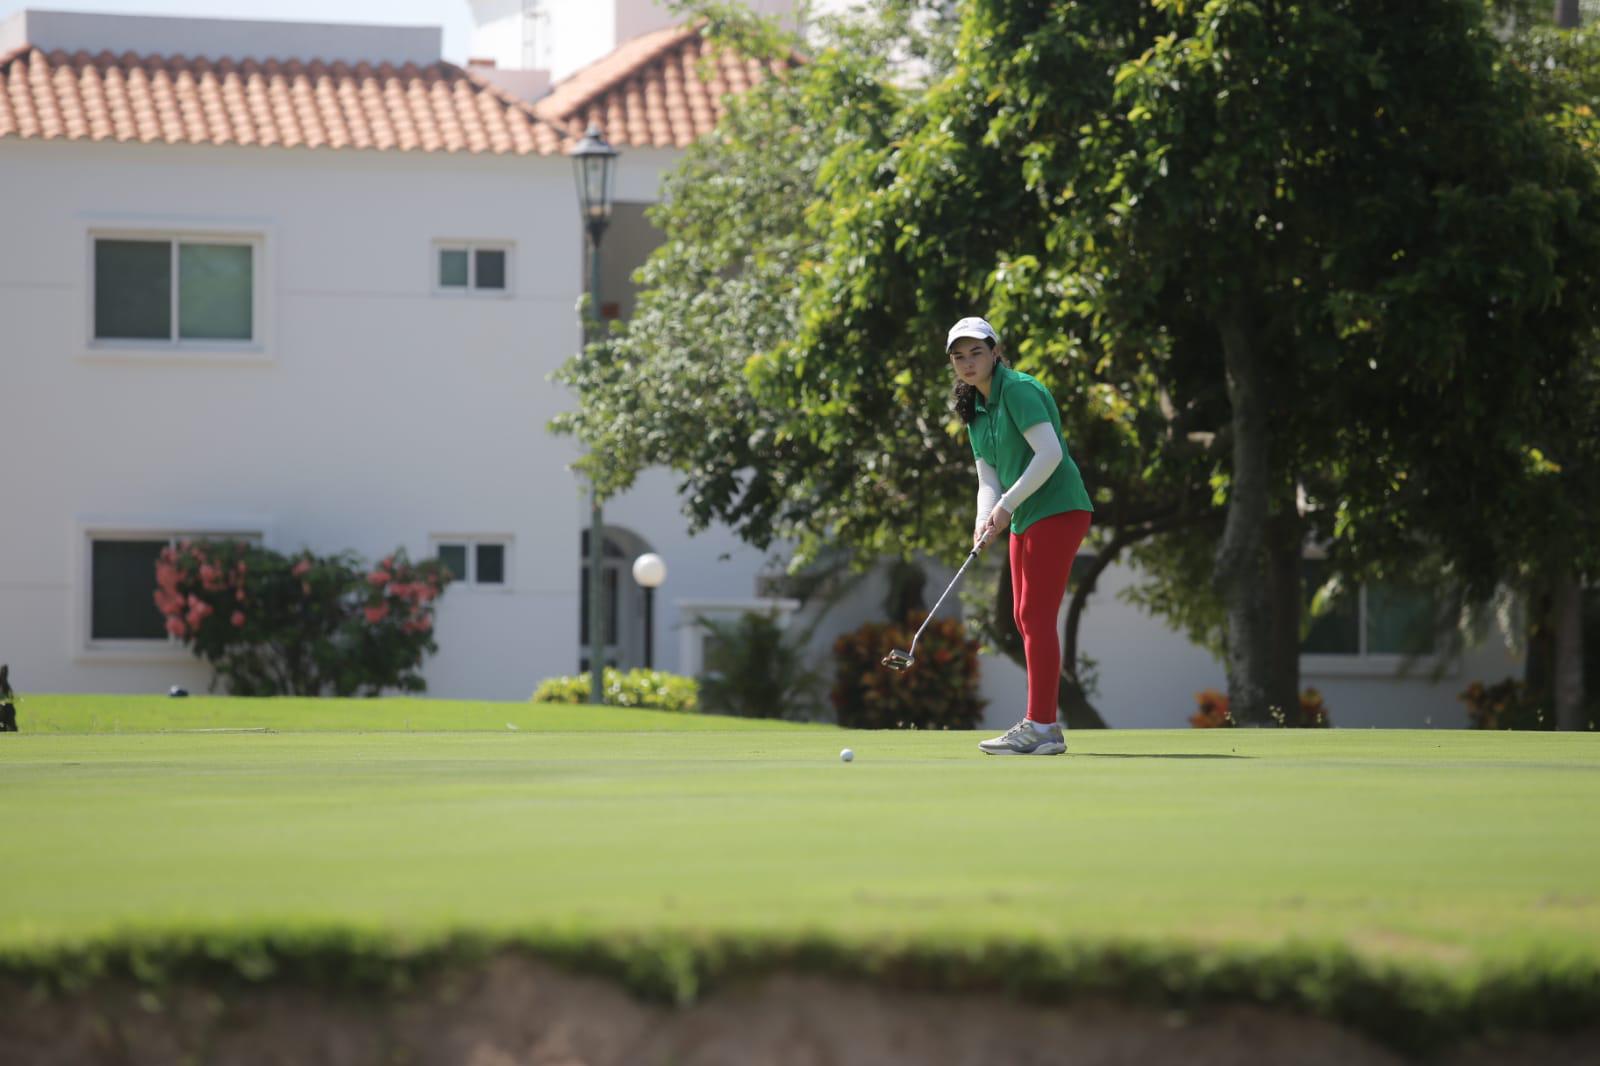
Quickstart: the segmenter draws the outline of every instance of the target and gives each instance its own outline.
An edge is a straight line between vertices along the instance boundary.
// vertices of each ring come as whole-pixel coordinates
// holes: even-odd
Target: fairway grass
[[[381,732],[649,731],[737,731],[806,728],[771,720],[734,718],[616,707],[407,698],[361,699],[269,698],[59,695],[30,696],[19,704],[19,715],[28,734],[46,734],[257,731],[360,733]]]
[[[874,732],[613,709],[415,700],[337,701],[35,697],[23,704],[23,734],[0,737],[0,966],[23,971],[96,946],[213,936],[291,940],[339,937],[424,947],[457,939],[539,945],[679,937],[731,943],[823,943],[844,951],[1045,952],[1156,950],[1189,958],[1347,956],[1382,972],[1428,975],[1463,986],[1535,965],[1559,973],[1600,974],[1600,735],[1436,731],[1214,730],[1074,732],[1061,759],[984,758],[972,733]]]

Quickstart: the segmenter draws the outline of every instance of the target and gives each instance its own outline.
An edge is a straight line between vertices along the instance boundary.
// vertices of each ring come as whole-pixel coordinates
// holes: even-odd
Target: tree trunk
[[[1552,583],[1542,576],[1535,578],[1527,593],[1526,612],[1526,650],[1523,681],[1526,690],[1532,698],[1547,698],[1553,693],[1555,670],[1555,630]]]
[[[1569,572],[1559,576],[1553,583],[1552,614],[1554,633],[1554,654],[1553,687],[1556,727],[1563,730],[1581,730],[1585,728],[1583,660],[1582,586],[1576,576]]]
[[[1297,724],[1299,716],[1300,673],[1299,668],[1301,616],[1304,599],[1301,564],[1303,541],[1302,524],[1296,507],[1291,483],[1286,507],[1267,522],[1267,594],[1269,598],[1271,653],[1268,690],[1268,707],[1280,709],[1288,725]]]
[[[1227,650],[1226,663],[1230,708],[1235,719],[1249,725],[1268,722],[1272,683],[1272,645],[1263,556],[1263,533],[1268,515],[1270,485],[1268,403],[1260,354],[1256,351],[1242,312],[1232,311],[1220,324],[1231,413],[1232,467],[1227,516],[1216,558],[1214,583],[1227,611]]]
[[[1556,0],[1554,7],[1554,15],[1557,26],[1562,28],[1573,29],[1579,28],[1581,21],[1581,15],[1580,0]]]
[[[1107,727],[1103,718],[1090,701],[1076,675],[1076,654],[1069,660],[1065,654],[1057,695],[1058,714],[1064,726],[1070,729],[1098,729]],[[996,588],[993,630],[997,645],[1006,656],[1026,670],[1026,657],[1021,635],[1015,624],[1013,589],[1008,556],[1002,552],[1000,576]]]

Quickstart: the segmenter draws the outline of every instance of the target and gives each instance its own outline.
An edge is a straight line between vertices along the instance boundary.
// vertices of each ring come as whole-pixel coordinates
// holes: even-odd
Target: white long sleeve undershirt
[[[979,482],[977,494],[977,517],[974,530],[982,528],[993,508],[999,500],[1003,491],[997,471],[988,462],[981,458],[977,458],[976,463]]]
[[[1012,513],[1046,482],[1063,458],[1062,445],[1051,422],[1040,422],[1024,431],[1023,436],[1034,452],[1032,459],[1014,484],[1002,493],[999,476],[995,468],[981,458],[977,459],[979,483],[977,502],[977,529],[983,526],[994,506],[999,505]]]

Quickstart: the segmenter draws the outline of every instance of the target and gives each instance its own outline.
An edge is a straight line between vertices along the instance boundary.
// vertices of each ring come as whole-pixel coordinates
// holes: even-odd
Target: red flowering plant
[[[1206,689],[1196,694],[1197,712],[1188,719],[1194,728],[1221,728],[1232,727],[1236,724],[1231,715],[1227,696],[1215,689]]]
[[[1293,715],[1285,714],[1281,709],[1273,708],[1271,714],[1274,724],[1283,727],[1310,728],[1325,728],[1331,726],[1331,720],[1322,696],[1316,688],[1308,688],[1300,695],[1299,704]],[[1196,728],[1218,728],[1235,727],[1237,723],[1231,714],[1228,697],[1214,688],[1196,693],[1197,712],[1189,717],[1189,723]]]
[[[415,693],[426,689],[420,670],[424,657],[438,649],[433,639],[433,606],[450,577],[434,559],[413,565],[400,550],[369,570],[350,552],[319,557],[307,550],[288,556],[240,540],[181,542],[164,550],[157,561],[155,603],[165,616],[167,631],[208,662],[235,695],[377,695],[388,688]]]
[[[979,723],[985,702],[978,694],[978,642],[967,637],[960,620],[940,618],[930,623],[916,646],[914,664],[902,673],[882,667],[881,661],[893,648],[908,649],[913,635],[927,615],[913,611],[903,624],[868,623],[834,641],[835,679],[830,695],[839,725],[852,728],[972,729]]]

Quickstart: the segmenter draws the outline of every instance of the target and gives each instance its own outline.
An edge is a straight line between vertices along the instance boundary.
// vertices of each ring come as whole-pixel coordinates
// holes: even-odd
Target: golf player
[[[1024,643],[1028,692],[1026,717],[1002,735],[979,743],[980,750],[993,755],[1059,755],[1067,749],[1056,715],[1063,642],[1056,625],[1074,558],[1088,530],[1093,508],[1079,471],[1065,447],[1058,408],[1050,392],[1032,376],[1006,367],[998,334],[983,317],[962,318],[948,331],[947,352],[955,374],[954,408],[966,424],[978,475],[975,547],[1009,530],[1009,558],[1014,594],[1014,618]]]

